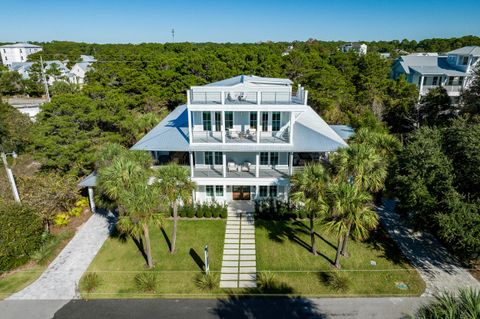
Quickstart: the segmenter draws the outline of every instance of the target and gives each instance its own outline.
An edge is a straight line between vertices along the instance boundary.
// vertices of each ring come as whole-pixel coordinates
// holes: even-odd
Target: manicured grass
[[[332,265],[336,251],[336,237],[325,233],[317,235],[317,245],[318,257],[310,253],[310,239],[306,223],[287,221],[265,221],[257,220],[256,226],[257,272],[270,271],[274,273],[278,282],[284,285],[284,290],[294,294],[311,295],[359,295],[379,296],[388,295],[420,295],[425,288],[425,284],[416,271],[402,257],[396,246],[379,230],[372,234],[372,238],[364,242],[349,241],[348,245],[350,257],[341,259],[341,265],[340,276],[346,277],[349,282],[348,288],[343,291],[337,291],[328,284],[325,277],[337,271]],[[401,282],[408,285],[408,290],[399,290],[395,284]],[[371,266],[370,261],[376,261],[376,266]]]
[[[165,227],[165,236],[158,227],[151,227],[150,231],[155,268],[151,271],[157,272],[158,286],[155,293],[149,293],[139,292],[134,283],[134,277],[137,273],[145,271],[145,260],[139,250],[130,237],[118,238],[110,238],[106,241],[87,271],[96,272],[101,280],[100,286],[93,292],[89,294],[82,292],[86,298],[109,298],[113,297],[122,298],[143,298],[151,296],[177,296],[202,295],[222,292],[218,290],[205,292],[196,286],[195,279],[202,271],[204,256],[204,246],[208,244],[209,248],[210,271],[219,272],[221,267],[226,220],[180,220],[178,225],[176,253],[172,254],[168,252],[169,247],[166,239],[171,237],[172,221],[167,221]]]
[[[50,239],[44,246],[41,257],[42,257],[40,262],[36,262],[32,261],[30,264],[23,266],[16,270],[6,274],[0,277],[0,299],[4,299],[10,295],[21,290],[36,280],[41,275],[48,265],[58,254],[73,236],[75,234],[71,231],[66,230],[66,231],[61,232]]]
[[[326,283],[325,277],[335,271],[329,259],[333,260],[335,254],[334,237],[326,235],[318,238],[318,251],[325,255],[313,256],[309,250],[309,239],[307,231],[303,223],[287,221],[256,221],[257,272],[268,271],[275,273],[275,279],[278,284],[276,288],[265,291],[258,289],[236,289],[232,290],[218,289],[204,291],[195,285],[195,278],[202,272],[203,248],[205,244],[209,244],[210,256],[210,270],[218,274],[221,268],[225,226],[225,220],[180,220],[178,229],[176,253],[172,255],[168,251],[167,238],[171,236],[171,220],[165,226],[166,236],[157,228],[151,227],[152,246],[155,269],[145,270],[145,260],[130,237],[123,238],[113,237],[107,240],[89,268],[89,272],[96,272],[102,282],[94,292],[88,294],[82,290],[82,295],[87,298],[137,298],[160,297],[208,298],[238,294],[279,293],[293,295],[316,296],[366,295],[371,296],[396,295],[419,295],[424,289],[424,284],[419,276],[400,255],[395,246],[379,232],[367,242],[349,242],[351,257],[342,259],[342,274],[349,282],[348,289],[339,292]],[[157,273],[158,285],[155,292],[141,292],[134,284],[134,275],[145,271],[153,271]],[[400,281],[408,285],[408,290],[400,290],[394,286]],[[376,266],[370,266],[371,259],[377,262]]]

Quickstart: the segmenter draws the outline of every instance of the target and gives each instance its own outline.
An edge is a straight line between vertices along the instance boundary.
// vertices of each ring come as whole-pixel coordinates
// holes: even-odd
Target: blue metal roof
[[[355,133],[353,128],[347,125],[330,125],[330,126],[343,140],[347,140]]]

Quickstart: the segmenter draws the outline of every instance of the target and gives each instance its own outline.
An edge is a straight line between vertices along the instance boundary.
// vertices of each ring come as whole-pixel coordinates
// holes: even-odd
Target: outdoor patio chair
[[[250,162],[246,161],[242,164],[241,169],[241,171],[244,172],[250,172],[250,169],[252,164]]]
[[[227,168],[228,172],[236,171],[235,172],[238,170],[237,167],[236,163],[232,162],[228,162],[227,164]]]
[[[229,136],[230,138],[235,139],[239,138],[239,134],[235,131],[230,130],[229,132],[228,130]]]

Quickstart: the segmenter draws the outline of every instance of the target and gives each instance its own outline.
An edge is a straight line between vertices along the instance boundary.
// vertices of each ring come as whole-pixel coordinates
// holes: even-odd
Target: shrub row
[[[194,206],[190,205],[186,205],[179,208],[178,213],[180,217],[193,218],[193,217],[202,218],[227,218],[227,205],[215,202],[205,203],[197,204]]]
[[[300,219],[304,219],[308,217],[307,212],[287,202],[272,198],[257,200],[255,203],[255,212],[256,218],[267,220],[279,220]]]

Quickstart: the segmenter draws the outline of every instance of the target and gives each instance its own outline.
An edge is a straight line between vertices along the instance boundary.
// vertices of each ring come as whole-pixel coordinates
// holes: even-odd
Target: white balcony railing
[[[306,104],[307,95],[307,91],[300,87],[296,94],[292,94],[289,92],[274,91],[270,92],[264,91],[242,91],[244,92],[231,91],[227,92],[223,91],[213,91],[191,90],[188,91],[188,103],[194,105],[218,104],[223,105],[232,105],[236,104],[251,105],[259,104],[268,105],[276,105],[285,104],[289,105],[294,104]]]

